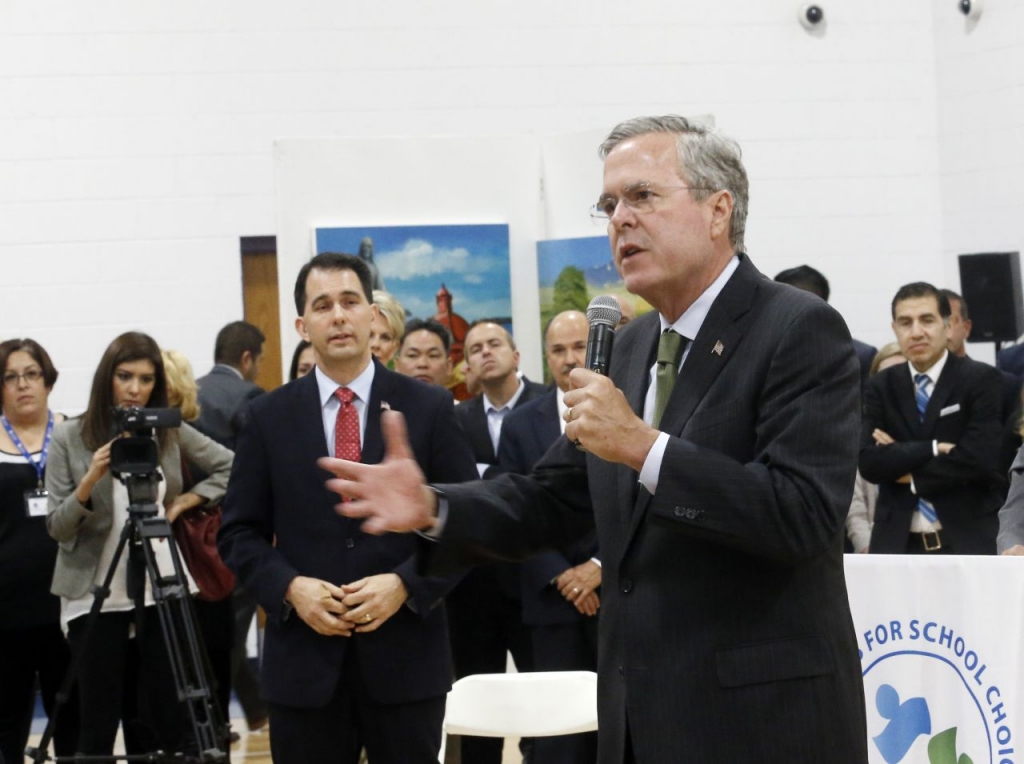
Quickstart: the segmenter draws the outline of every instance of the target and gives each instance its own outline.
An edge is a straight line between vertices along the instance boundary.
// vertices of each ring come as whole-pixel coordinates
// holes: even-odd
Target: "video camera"
[[[159,455],[157,443],[152,436],[156,427],[176,428],[181,426],[181,411],[176,408],[114,408],[114,416],[117,432],[126,433],[112,442],[110,454],[110,472],[129,488],[130,504],[150,504],[155,502],[157,494]]]

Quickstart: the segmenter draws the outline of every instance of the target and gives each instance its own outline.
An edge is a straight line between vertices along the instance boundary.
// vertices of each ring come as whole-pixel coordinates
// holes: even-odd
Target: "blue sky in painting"
[[[541,287],[551,287],[565,266],[572,264],[587,272],[591,272],[611,266],[611,254],[607,236],[588,237],[542,241],[537,242],[538,262],[538,279]]]
[[[370,236],[374,242],[374,261],[381,273],[386,289],[398,299],[412,316],[425,317],[436,314],[435,295],[443,282],[452,294],[454,311],[470,321],[487,317],[509,318],[511,314],[508,225],[461,225],[319,228],[316,232],[316,250],[356,253],[363,236]]]

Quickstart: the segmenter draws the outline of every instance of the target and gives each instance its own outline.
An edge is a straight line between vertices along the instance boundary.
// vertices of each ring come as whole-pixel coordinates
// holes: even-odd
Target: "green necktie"
[[[675,384],[678,373],[679,363],[686,339],[671,329],[662,333],[659,340],[657,360],[656,379],[656,392],[652,426],[658,428]]]

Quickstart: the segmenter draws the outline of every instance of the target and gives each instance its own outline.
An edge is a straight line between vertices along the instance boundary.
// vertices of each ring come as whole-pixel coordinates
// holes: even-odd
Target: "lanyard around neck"
[[[48,414],[48,421],[43,443],[38,462],[32,459],[31,453],[26,448],[5,416],[0,416],[0,421],[14,445],[25,458],[36,470],[39,488],[43,487],[43,472],[45,468],[49,446],[54,426],[54,417],[51,410]]]

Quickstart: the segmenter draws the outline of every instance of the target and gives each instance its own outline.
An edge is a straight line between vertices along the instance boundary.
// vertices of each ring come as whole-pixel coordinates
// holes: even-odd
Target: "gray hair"
[[[736,251],[744,249],[744,234],[749,201],[749,191],[747,175],[741,159],[742,152],[736,141],[708,127],[678,115],[666,115],[653,117],[639,117],[622,122],[614,128],[599,148],[599,156],[604,160],[614,148],[627,139],[651,133],[668,133],[677,135],[677,152],[680,176],[692,187],[691,193],[697,201],[704,201],[714,192],[728,190],[734,200],[730,224],[730,241]]]

